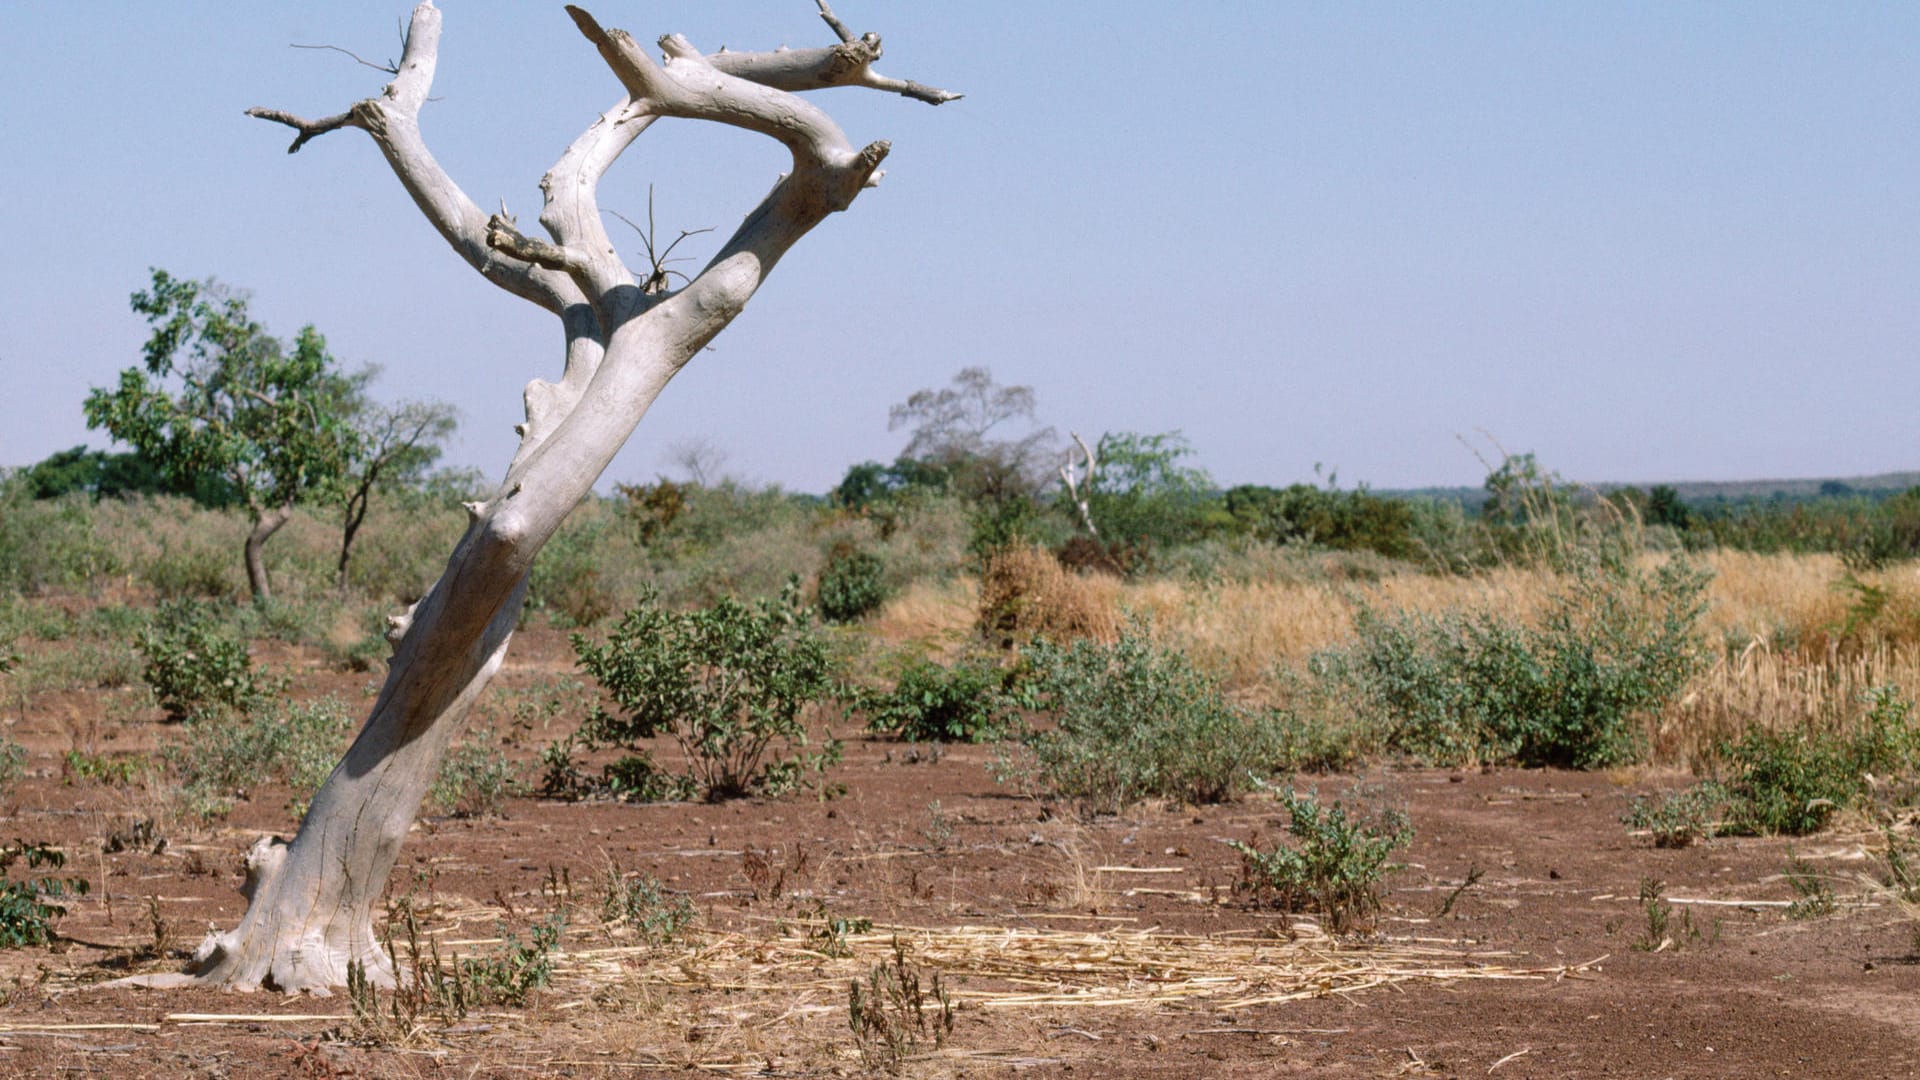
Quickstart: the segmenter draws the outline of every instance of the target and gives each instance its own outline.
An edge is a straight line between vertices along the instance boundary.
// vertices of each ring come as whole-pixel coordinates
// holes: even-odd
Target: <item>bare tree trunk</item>
[[[253,524],[244,545],[244,560],[252,599],[256,604],[271,599],[270,579],[262,556],[265,542],[290,520],[293,512],[292,505],[283,505],[267,511],[255,510]]]
[[[886,142],[855,149],[826,115],[789,91],[863,85],[939,104],[958,95],[877,75],[870,66],[881,55],[878,35],[854,36],[817,0],[841,43],[827,48],[704,56],[679,36],[661,39],[666,61],[658,64],[623,32],[606,30],[579,8],[566,9],[626,89],[623,99],[579,136],[541,182],[547,201],[540,219],[552,241],[524,236],[504,211],[487,218],[439,167],[420,138],[417,121],[438,61],[439,13],[429,0],[414,11],[397,76],[383,94],[316,122],[269,109],[252,113],[297,128],[293,151],[325,132],[355,126],[371,134],[416,204],[460,255],[492,282],[559,315],[567,340],[561,380],[529,383],[520,448],[499,491],[470,506],[471,522],[436,586],[407,614],[391,620],[396,649],[386,683],[362,731],[316,796],[292,844],[262,840],[249,855],[248,910],[237,928],[208,937],[189,973],[135,980],[150,985],[206,984],[323,993],[346,982],[349,964],[390,985],[394,975],[371,921],[401,843],[461,721],[499,666],[519,617],[534,556],[590,488],[671,378],[739,313],[784,252],[811,228],[876,181]],[[614,252],[596,206],[597,182],[620,153],[659,115],[708,120],[759,131],[789,146],[794,165],[702,271],[677,292],[646,293]]]
[[[342,537],[336,572],[336,590],[343,594],[348,590],[351,547],[370,509],[371,491],[377,480],[377,471],[370,470],[360,481],[345,503],[343,514]]]

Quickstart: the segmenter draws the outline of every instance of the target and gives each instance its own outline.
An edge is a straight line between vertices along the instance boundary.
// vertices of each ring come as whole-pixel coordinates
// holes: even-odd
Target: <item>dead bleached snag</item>
[[[145,985],[195,984],[322,993],[346,983],[349,964],[361,964],[375,982],[392,985],[393,973],[370,916],[394,865],[399,848],[460,721],[499,667],[519,616],[534,556],[592,485],[670,379],[740,312],[781,256],[810,229],[877,181],[887,142],[855,148],[827,115],[794,92],[838,86],[869,87],[939,104],[959,95],[878,75],[879,37],[852,35],[820,0],[820,13],[841,41],[830,48],[704,55],[679,35],[660,39],[661,60],[575,6],[565,9],[625,89],[621,98],[574,140],[542,180],[544,237],[528,235],[504,212],[487,215],[447,175],[426,147],[417,124],[436,66],[442,16],[429,0],[414,9],[396,76],[381,94],[319,121],[263,108],[249,114],[296,128],[291,153],[327,131],[356,127],[371,136],[416,204],[458,254],[491,282],[556,314],[565,330],[565,362],[558,381],[534,380],[525,389],[526,422],[507,476],[492,498],[469,506],[471,521],[439,580],[407,614],[390,621],[395,649],[389,675],[366,723],[317,795],[291,844],[263,841],[248,855],[248,909],[236,929],[209,936],[186,973],[144,977]],[[656,118],[666,116],[711,121],[767,134],[790,148],[794,164],[705,267],[678,289],[647,289],[616,253],[597,206],[597,186],[608,168]]]

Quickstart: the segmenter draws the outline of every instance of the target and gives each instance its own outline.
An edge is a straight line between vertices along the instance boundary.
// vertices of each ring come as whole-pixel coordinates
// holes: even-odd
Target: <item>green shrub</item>
[[[1281,490],[1258,485],[1240,485],[1224,492],[1224,510],[1237,527],[1269,543],[1301,542],[1339,550],[1369,550],[1391,558],[1406,559],[1416,554],[1415,505],[1405,500],[1376,496],[1363,487],[1351,492],[1297,483]]]
[[[886,601],[885,568],[879,557],[864,551],[850,550],[836,553],[827,563],[820,576],[818,585],[819,611],[825,620],[837,623],[852,622],[879,608]]]
[[[1657,848],[1677,849],[1687,847],[1697,840],[1711,839],[1715,835],[1719,820],[1729,803],[1728,792],[1718,784],[1699,784],[1678,792],[1665,792],[1653,797],[1635,797],[1622,820],[1630,829],[1649,831]]]
[[[647,944],[657,946],[671,942],[691,927],[698,917],[692,901],[683,896],[671,895],[652,877],[641,872],[624,873],[616,863],[608,861],[601,875],[601,916],[603,924],[610,930],[624,927],[632,930]]]
[[[500,749],[494,732],[490,730],[475,733],[457,746],[443,760],[428,798],[441,812],[455,817],[468,818],[496,815],[519,787],[518,770]]]
[[[1324,914],[1333,933],[1342,933],[1371,918],[1380,908],[1381,877],[1395,867],[1388,861],[1394,852],[1410,844],[1414,833],[1404,813],[1392,809],[1352,814],[1339,800],[1323,807],[1311,794],[1298,794],[1290,787],[1276,793],[1289,815],[1288,829],[1296,845],[1265,851],[1249,844],[1233,842],[1242,857],[1241,887],[1259,900],[1286,911],[1316,911]]]
[[[170,748],[168,754],[192,804],[206,814],[222,813],[234,798],[243,798],[261,782],[280,780],[295,790],[294,808],[303,811],[307,800],[326,778],[339,759],[352,720],[345,706],[333,697],[305,703],[285,702],[254,717],[219,712],[198,716],[188,723],[186,744]]]
[[[79,586],[121,570],[121,563],[110,545],[94,530],[91,500],[84,496],[71,496],[58,500],[34,501],[25,484],[8,477],[0,482],[0,591],[28,594],[47,588]]]
[[[1653,828],[1658,846],[1682,846],[1694,835],[1704,835],[1692,823],[1714,812],[1723,816],[1721,831],[1765,835],[1805,835],[1822,829],[1837,812],[1864,804],[1875,791],[1868,778],[1912,777],[1914,755],[1920,751],[1920,730],[1912,722],[1912,704],[1893,687],[1882,687],[1870,693],[1867,713],[1851,733],[1821,730],[1772,731],[1756,728],[1715,748],[1711,779],[1653,806],[1636,802],[1626,821],[1632,827]],[[1671,833],[1671,842],[1662,842],[1663,832]]]
[[[152,626],[139,634],[135,641],[146,662],[144,676],[158,703],[174,719],[187,719],[211,708],[247,709],[261,694],[245,644],[233,637],[219,621],[211,605],[193,602],[173,602],[162,605]]]
[[[1730,798],[1730,831],[1755,834],[1805,835],[1821,829],[1836,811],[1852,802],[1864,784],[1854,769],[1843,740],[1797,732],[1779,733],[1754,729],[1722,751],[1733,764],[1733,772],[1725,784]]]
[[[649,755],[642,752],[624,755],[603,767],[599,789],[616,798],[639,803],[689,801],[700,794],[698,783],[691,776],[671,773],[659,768]]]
[[[1241,711],[1225,701],[1216,683],[1178,653],[1155,646],[1136,622],[1111,646],[1084,639],[1064,648],[1042,638],[1023,652],[1031,703],[1056,722],[1053,729],[1031,733],[1024,741],[1024,757],[1002,757],[1000,778],[1033,781],[1089,813],[1113,813],[1147,797],[1164,797],[1194,803],[1221,803],[1245,788],[1255,774],[1269,771],[1274,759],[1273,735],[1266,718]]]
[[[649,589],[599,646],[576,633],[572,641],[581,666],[616,700],[618,714],[598,707],[582,729],[591,742],[624,744],[658,735],[670,736],[686,755],[689,776],[710,801],[759,792],[774,793],[797,785],[805,771],[824,769],[837,755],[837,744],[830,743],[823,754],[797,754],[809,742],[803,711],[829,694],[832,667],[824,643],[811,626],[809,613],[798,604],[798,582],[792,582],[780,600],[764,599],[750,605],[726,598],[704,609],[683,613],[665,611]]]
[[[575,524],[561,529],[541,550],[533,568],[528,593],[528,604],[531,609],[544,612],[559,626],[584,627],[593,625],[611,613],[612,607],[601,579],[599,548],[607,524],[602,518],[583,516]]]
[[[16,783],[25,776],[27,756],[25,748],[11,739],[0,737],[0,794],[4,794]]]
[[[15,948],[48,944],[53,938],[52,921],[65,914],[65,908],[56,901],[61,897],[85,895],[90,889],[86,878],[42,877],[22,879],[0,878],[0,948]],[[30,870],[45,867],[57,870],[64,865],[65,855],[60,849],[44,843],[16,840],[0,847],[0,874],[4,874],[23,859]]]
[[[220,599],[233,596],[238,586],[234,573],[231,553],[190,538],[177,545],[167,545],[141,567],[140,577],[166,599]]]
[[[1441,764],[1485,759],[1534,766],[1597,768],[1633,760],[1640,750],[1635,721],[1673,700],[1705,662],[1697,634],[1709,575],[1676,558],[1650,574],[1618,556],[1579,565],[1566,585],[1551,597],[1538,627],[1523,625],[1497,613],[1384,616],[1363,605],[1355,616],[1356,644],[1316,655],[1310,669],[1336,698],[1343,690],[1357,699],[1363,717],[1382,731],[1386,747]]]
[[[885,692],[866,692],[856,696],[856,704],[866,716],[869,731],[896,735],[912,741],[982,742],[999,738],[1019,722],[1019,711],[1012,693],[1011,674],[987,658],[966,658],[948,668],[924,659],[914,659],[901,670],[892,690]]]

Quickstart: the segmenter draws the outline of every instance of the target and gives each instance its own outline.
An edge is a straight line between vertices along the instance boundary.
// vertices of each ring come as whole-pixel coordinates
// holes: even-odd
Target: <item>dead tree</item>
[[[346,983],[350,964],[389,986],[394,976],[371,920],[404,838],[459,723],[500,665],[519,617],[534,556],[590,488],[671,378],[739,313],[783,254],[809,230],[876,181],[888,142],[855,147],[827,115],[795,92],[841,86],[869,87],[937,104],[959,95],[877,74],[880,38],[852,34],[817,0],[840,43],[822,48],[704,55],[680,35],[661,38],[659,62],[623,31],[605,29],[585,10],[565,9],[625,90],[620,99],[571,143],[542,181],[544,238],[523,233],[505,212],[488,215],[467,196],[428,151],[417,122],[435,73],[442,17],[429,0],[414,9],[394,79],[382,92],[335,116],[311,121],[279,110],[253,109],[249,114],[296,128],[290,153],[331,130],[357,127],[372,138],[419,209],[461,257],[494,284],[553,313],[565,330],[562,376],[528,383],[520,444],[501,486],[488,500],[469,504],[470,524],[437,583],[406,614],[391,618],[394,655],[383,689],[353,744],[317,794],[293,841],[263,840],[248,854],[247,909],[237,928],[207,938],[188,972],[146,982],[323,992]],[[596,203],[598,182],[623,151],[660,116],[704,120],[757,131],[786,145],[793,165],[698,274],[679,288],[650,292],[616,254]]]
[[[1083,525],[1090,537],[1097,539],[1099,534],[1090,513],[1089,499],[1094,485],[1098,462],[1095,452],[1075,431],[1070,435],[1084,457],[1084,482],[1077,477],[1079,468],[1070,449],[1058,472]]]

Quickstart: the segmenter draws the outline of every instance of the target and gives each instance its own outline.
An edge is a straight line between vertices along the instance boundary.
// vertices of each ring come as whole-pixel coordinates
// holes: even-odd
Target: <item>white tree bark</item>
[[[1070,498],[1077,510],[1083,526],[1092,538],[1098,538],[1098,531],[1090,514],[1089,499],[1094,482],[1098,463],[1094,450],[1075,432],[1070,432],[1072,439],[1078,446],[1084,459],[1084,482],[1077,478],[1077,468],[1072,451],[1068,451],[1066,459],[1059,469],[1059,473]]]
[[[394,976],[371,919],[407,831],[461,720],[501,664],[520,613],[534,556],[600,475],[670,379],[739,313],[789,246],[876,180],[887,142],[854,148],[827,115],[791,91],[837,86],[874,87],[938,104],[958,95],[880,76],[871,69],[881,50],[877,35],[854,38],[821,0],[818,7],[842,44],[823,49],[704,56],[678,35],[660,39],[665,58],[658,63],[623,31],[605,29],[578,7],[566,9],[625,89],[625,96],[574,140],[543,179],[545,239],[527,236],[504,214],[485,215],[440,167],[421,138],[417,116],[433,81],[440,35],[440,12],[427,0],[414,9],[398,73],[381,95],[321,121],[261,108],[249,113],[296,128],[291,153],[319,134],[351,126],[371,135],[413,200],[458,254],[491,282],[556,314],[565,330],[565,362],[559,380],[528,383],[520,446],[497,493],[469,507],[471,522],[439,581],[408,613],[390,620],[396,645],[388,679],[356,740],[314,799],[293,842],[263,841],[248,855],[248,909],[236,929],[207,938],[188,973],[144,977],[145,985],[198,984],[322,993],[345,984],[350,962],[390,985]],[[620,154],[660,115],[706,120],[764,133],[789,147],[794,165],[703,269],[679,290],[647,294],[615,252],[597,208],[597,183]]]

